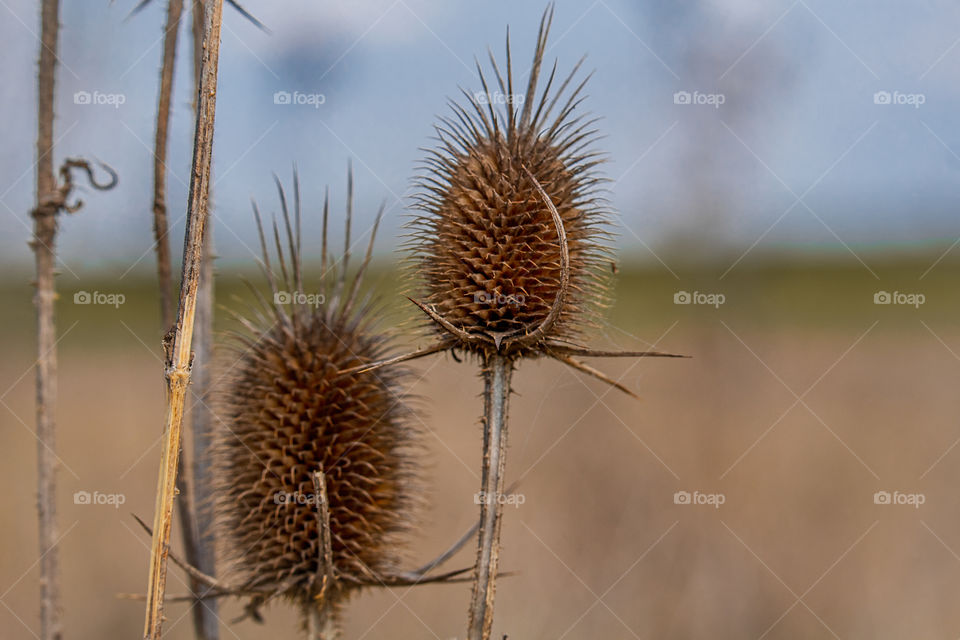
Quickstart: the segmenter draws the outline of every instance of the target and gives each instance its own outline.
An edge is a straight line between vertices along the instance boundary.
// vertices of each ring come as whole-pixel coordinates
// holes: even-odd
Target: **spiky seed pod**
[[[679,357],[655,351],[624,352],[592,350],[576,342],[603,302],[610,251],[601,191],[603,180],[594,172],[603,155],[590,149],[596,139],[595,120],[578,111],[587,77],[569,91],[583,59],[555,89],[556,63],[538,98],[538,83],[554,8],[551,3],[542,17],[527,88],[521,97],[514,93],[509,31],[506,48],[506,80],[490,54],[499,92],[492,94],[478,62],[477,69],[484,92],[472,95],[463,90],[468,106],[451,102],[454,117],[442,118],[436,129],[440,147],[429,152],[420,173],[410,242],[413,279],[421,283],[423,300],[411,300],[428,316],[440,338],[434,345],[386,360],[371,361],[350,371],[369,371],[443,351],[460,349],[479,355],[484,383],[484,430],[481,491],[493,501],[481,501],[479,539],[467,636],[470,640],[489,640],[492,631],[495,582],[498,569],[510,384],[514,364],[523,357],[549,356],[631,394],[626,387],[573,356]]]
[[[343,370],[389,353],[392,342],[375,326],[372,301],[359,298],[360,284],[371,250],[354,278],[346,278],[352,194],[348,194],[346,250],[339,265],[327,264],[328,201],[323,207],[322,282],[313,292],[304,290],[301,257],[299,190],[295,175],[294,225],[292,229],[283,189],[278,182],[290,262],[286,261],[276,222],[272,225],[280,275],[276,277],[255,205],[264,269],[273,299],[271,303],[258,295],[259,307],[240,319],[247,331],[236,335],[232,365],[220,392],[220,425],[214,441],[217,537],[227,581],[246,591],[260,593],[259,602],[282,595],[306,607],[320,606],[332,612],[352,588],[395,571],[415,500],[417,468],[414,458],[417,435],[398,387],[405,370],[392,367],[373,373],[339,374]],[[333,570],[339,586],[323,585],[322,550],[313,474],[322,469],[326,482]]]
[[[506,80],[490,54],[498,88],[491,92],[479,63],[477,68],[484,91],[473,94],[463,91],[467,106],[451,103],[453,114],[436,127],[440,147],[430,151],[419,176],[411,241],[415,269],[423,287],[423,301],[438,315],[474,339],[459,340],[441,327],[442,338],[472,351],[498,350],[511,357],[537,355],[547,340],[576,340],[604,299],[609,260],[607,217],[601,192],[603,180],[594,172],[603,155],[590,149],[598,136],[594,128],[597,119],[579,111],[586,79],[573,86],[582,59],[555,89],[556,63],[538,97],[537,90],[553,9],[549,8],[541,23],[529,80],[524,95],[515,94],[508,32]],[[568,283],[564,286],[561,233],[566,233]],[[547,323],[537,340],[522,339]],[[563,229],[559,229],[550,206],[559,214]]]

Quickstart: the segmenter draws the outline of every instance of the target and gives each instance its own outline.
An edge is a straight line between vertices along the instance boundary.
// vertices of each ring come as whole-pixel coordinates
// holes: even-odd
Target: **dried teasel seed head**
[[[273,301],[258,294],[259,306],[240,319],[246,330],[235,335],[233,360],[219,394],[220,425],[214,443],[216,506],[216,532],[227,582],[261,594],[260,602],[280,595],[305,606],[338,605],[358,581],[393,572],[399,562],[403,533],[410,528],[417,487],[417,434],[398,387],[405,370],[393,366],[373,372],[339,375],[341,371],[387,355],[393,345],[374,324],[374,302],[360,297],[361,278],[370,258],[370,248],[356,276],[346,277],[352,194],[348,194],[346,252],[336,264],[327,262],[328,201],[324,204],[321,284],[313,290],[304,289],[301,259],[299,186],[295,175],[294,220],[293,227],[282,187],[278,180],[289,261],[285,260],[282,236],[274,222],[273,239],[279,264],[272,264],[256,208],[265,271]],[[322,584],[321,551],[313,473],[323,469],[328,497],[332,562],[339,587]]]
[[[538,95],[538,84],[553,11],[552,5],[543,15],[526,93],[515,94],[508,31],[505,79],[491,53],[490,57],[497,83],[491,88],[477,63],[483,91],[473,94],[464,91],[466,107],[452,102],[453,117],[442,118],[436,128],[439,146],[430,152],[421,169],[410,238],[414,276],[421,284],[422,304],[448,345],[482,353],[499,352],[513,357],[530,356],[543,352],[548,340],[560,342],[577,338],[604,301],[610,261],[602,185],[604,181],[594,173],[604,156],[590,148],[597,137],[594,117],[578,112],[586,79],[576,80],[582,59],[562,82],[556,76],[556,62]]]

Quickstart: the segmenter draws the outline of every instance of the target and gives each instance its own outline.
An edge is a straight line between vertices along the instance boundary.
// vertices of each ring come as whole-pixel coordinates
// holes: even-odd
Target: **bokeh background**
[[[960,447],[960,304],[959,129],[960,6],[950,2],[706,1],[672,2],[558,1],[548,56],[567,70],[584,54],[593,70],[586,107],[602,117],[619,262],[607,321],[592,339],[597,346],[667,349],[694,356],[682,361],[600,362],[598,366],[643,396],[639,402],[552,363],[524,363],[516,376],[507,474],[525,501],[505,514],[503,568],[517,573],[499,584],[495,633],[513,638],[956,638],[960,633]],[[117,168],[121,185],[109,193],[84,193],[88,206],[61,223],[58,289],[60,520],[67,637],[133,637],[142,628],[142,605],[115,596],[144,591],[149,543],[129,515],[152,513],[163,411],[163,386],[150,214],[151,148],[165,4],[155,0],[131,18],[132,3],[63,1],[56,155],[95,157]],[[408,317],[396,267],[412,174],[448,97],[480,88],[473,63],[490,45],[500,58],[509,23],[517,72],[525,74],[543,3],[396,1],[248,3],[244,6],[271,28],[265,34],[228,7],[225,11],[213,184],[218,301],[229,308],[243,306],[242,276],[256,278],[251,196],[268,212],[278,209],[271,171],[287,180],[295,163],[303,179],[305,247],[316,249],[324,187],[342,204],[347,161],[353,161],[358,191],[357,242],[365,245],[377,205],[387,205],[371,281],[393,308],[386,325]],[[37,6],[24,0],[3,0],[0,23],[0,140],[0,416],[3,526],[0,530],[0,627],[2,638],[29,639],[38,633],[33,394],[34,361],[29,208],[33,205]],[[408,392],[422,398],[428,496],[409,561],[424,561],[458,537],[474,519],[480,452],[480,383],[474,367],[441,357],[419,363]],[[462,638],[469,586],[427,586],[360,595],[347,609],[345,638]],[[184,28],[175,89],[169,179],[173,238],[182,237],[192,128],[189,56]],[[222,638],[297,637],[298,613],[278,603],[266,611],[266,627],[231,621],[241,610],[232,602],[223,609]],[[170,638],[192,637],[188,605],[170,604],[165,628]],[[122,507],[74,504],[75,491],[121,494]],[[74,304],[78,292],[123,295],[121,305]],[[678,504],[677,492],[722,497],[722,506]],[[315,106],[275,104],[274,93],[315,95]],[[77,92],[110,96],[117,105],[77,103]],[[171,569],[169,593],[184,594],[183,574]],[[884,492],[923,504],[882,504]],[[451,562],[467,567],[473,555],[466,550]],[[217,329],[230,329],[227,313],[218,314]],[[723,304],[678,304],[689,297]]]

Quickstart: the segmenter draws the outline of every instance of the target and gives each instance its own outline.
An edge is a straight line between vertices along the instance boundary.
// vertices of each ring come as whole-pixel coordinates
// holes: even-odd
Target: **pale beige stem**
[[[203,59],[199,93],[192,168],[187,211],[187,224],[177,324],[166,352],[167,410],[155,508],[144,632],[144,637],[155,640],[160,639],[163,616],[163,603],[173,506],[178,465],[185,395],[190,378],[192,359],[191,349],[196,308],[196,300],[202,262],[203,232],[206,220],[211,167],[222,12],[222,0],[213,0],[205,6]]]

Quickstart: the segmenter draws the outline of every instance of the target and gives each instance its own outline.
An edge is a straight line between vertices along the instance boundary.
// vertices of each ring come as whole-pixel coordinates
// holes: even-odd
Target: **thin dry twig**
[[[214,577],[203,572],[188,562],[181,559],[172,551],[168,551],[168,557],[173,563],[180,567],[187,573],[190,578],[211,588],[216,589],[222,592],[232,592],[236,590],[219,581]],[[140,517],[135,514],[131,514],[141,527],[151,536],[153,536],[153,529],[143,521]],[[192,599],[196,599],[196,594],[194,594]]]
[[[198,105],[195,135],[179,306],[177,323],[166,344],[165,373],[167,384],[167,405],[163,447],[155,508],[144,632],[145,638],[160,639],[163,616],[163,605],[172,514],[179,457],[184,402],[192,364],[191,348],[196,308],[196,300],[203,257],[203,232],[206,220],[212,155],[222,11],[222,0],[213,0],[205,5],[203,64],[198,95]]]
[[[57,640],[61,637],[59,564],[57,551],[56,484],[56,427],[54,414],[57,396],[57,358],[54,307],[55,298],[54,273],[56,259],[55,244],[59,214],[76,212],[82,205],[82,201],[69,202],[73,190],[72,171],[78,169],[85,172],[92,186],[100,190],[111,189],[117,182],[116,172],[103,164],[112,177],[108,183],[97,183],[89,162],[77,159],[66,159],[59,170],[60,180],[59,185],[53,171],[55,75],[57,57],[59,22],[59,0],[43,0],[41,7],[41,37],[38,70],[38,114],[36,207],[30,212],[34,222],[33,235],[30,245],[35,255],[36,275],[36,293],[34,301],[37,310],[36,415],[36,432],[38,443],[37,473],[38,540],[39,544],[41,640]]]
[[[56,547],[55,422],[53,413],[56,402],[56,374],[57,368],[54,317],[54,245],[59,207],[44,204],[53,200],[56,185],[53,170],[53,129],[56,52],[58,43],[58,0],[44,0],[42,4],[42,29],[38,75],[37,201],[34,217],[34,239],[32,245],[36,263],[37,349],[36,423],[38,443],[38,501],[40,572],[41,640],[57,640],[61,637],[58,554]]]
[[[472,582],[473,578],[459,578],[463,574],[473,570],[473,567],[458,569],[431,576],[426,575],[445,563],[462,548],[476,533],[479,527],[479,522],[470,528],[447,550],[421,567],[408,571],[402,571],[395,574],[383,575],[372,573],[370,578],[361,578],[354,576],[338,575],[335,571],[327,578],[328,584],[333,580],[339,580],[360,586],[387,587],[416,586],[421,584]],[[276,593],[276,589],[270,587],[256,588],[226,584],[214,576],[204,572],[180,558],[171,550],[167,556],[175,564],[183,569],[190,577],[207,586],[211,590],[203,597],[216,598],[227,596],[265,595]],[[148,535],[153,535],[153,529],[135,514],[130,514]],[[197,600],[197,594],[189,596],[166,597],[166,601],[176,601]],[[118,598],[146,600],[145,594],[122,594],[117,594]],[[500,573],[497,577],[505,577],[513,575],[512,573]],[[326,556],[324,549],[327,545],[321,540],[321,551]],[[329,513],[323,520],[329,524]],[[513,492],[516,483],[507,492]],[[330,562],[332,567],[332,548],[330,554]],[[324,537],[330,538],[328,530]],[[321,493],[325,493],[325,486]]]

